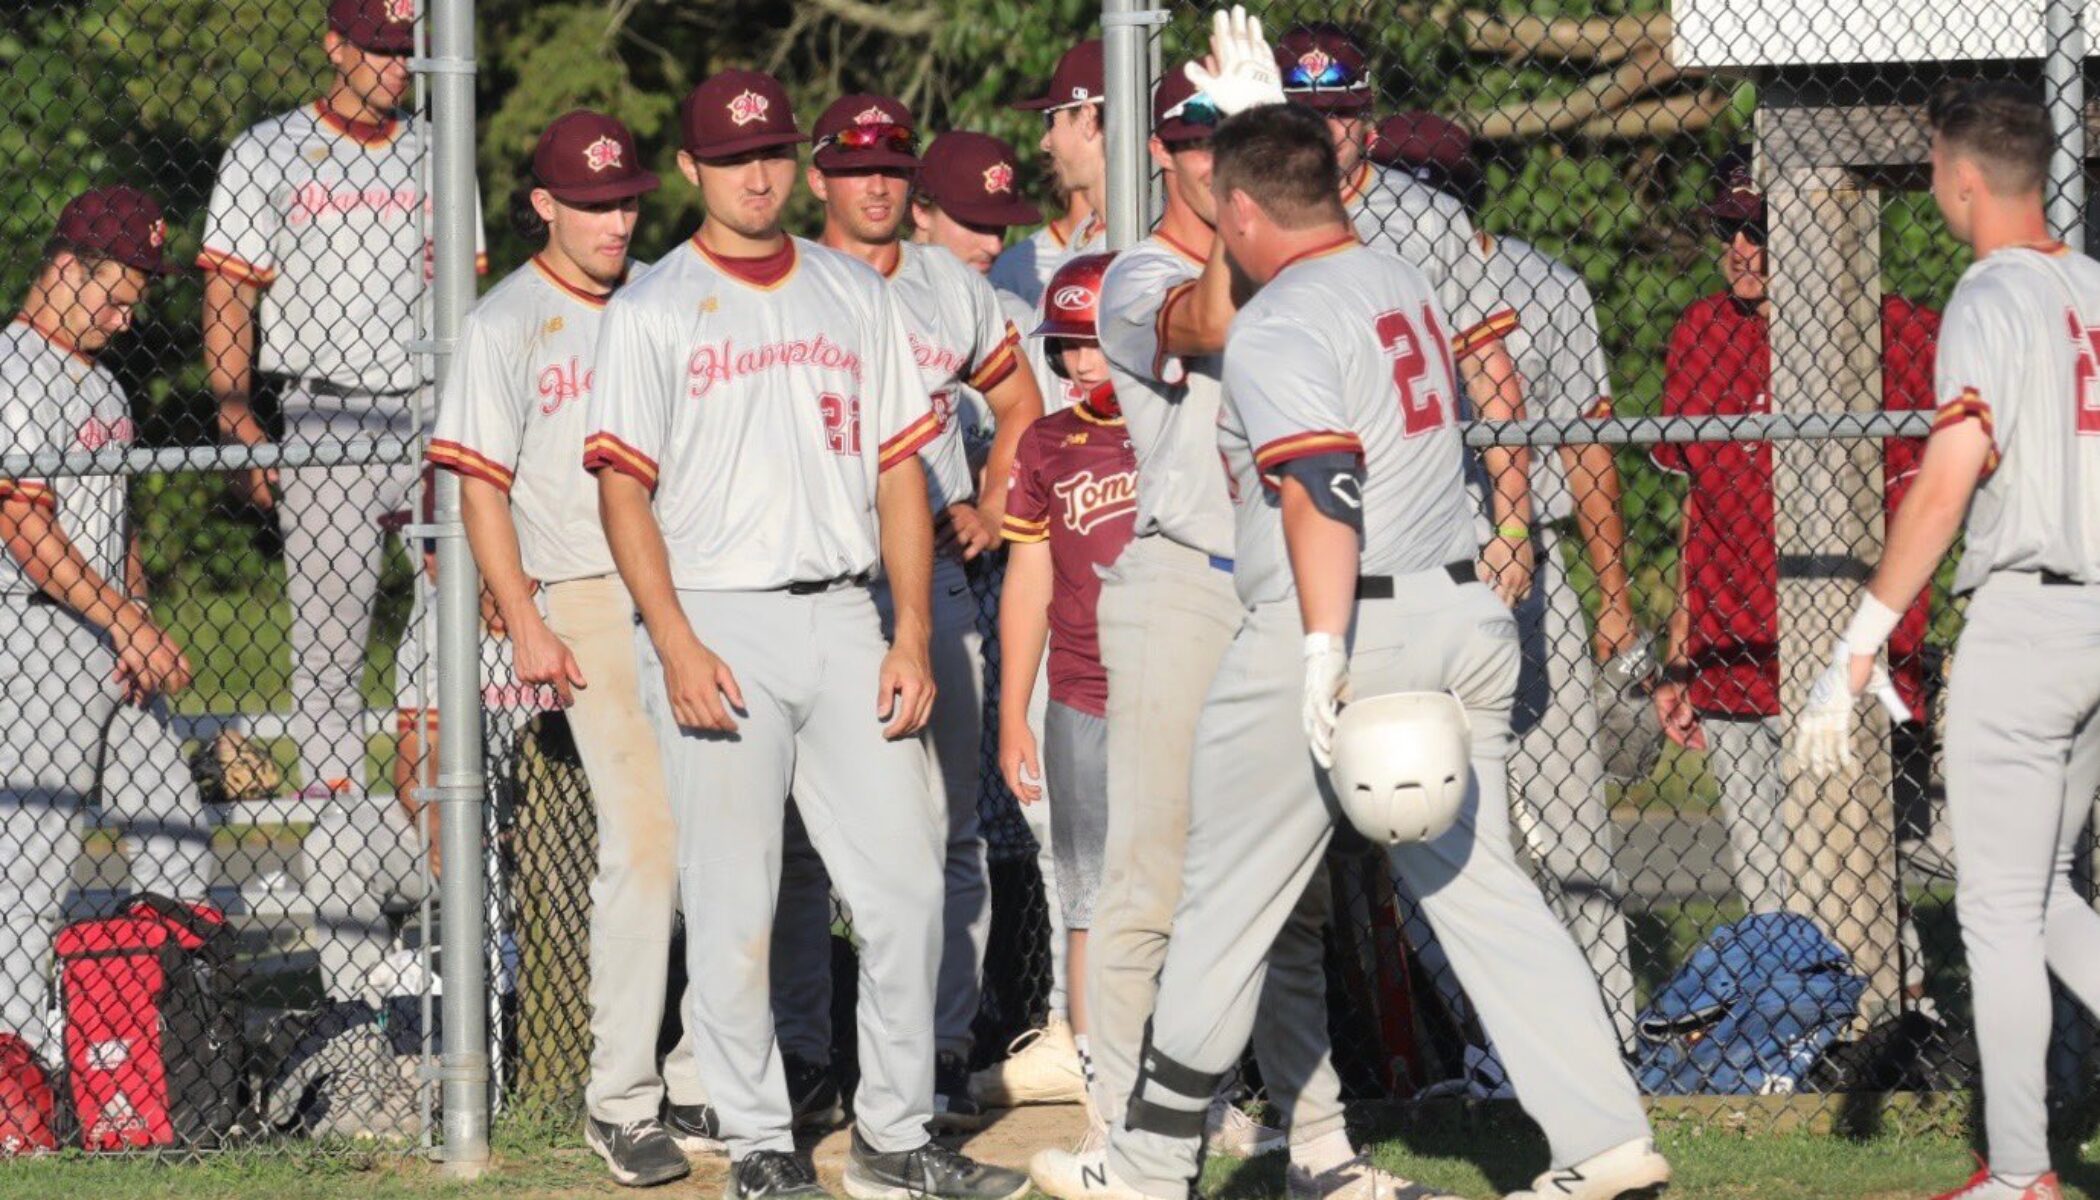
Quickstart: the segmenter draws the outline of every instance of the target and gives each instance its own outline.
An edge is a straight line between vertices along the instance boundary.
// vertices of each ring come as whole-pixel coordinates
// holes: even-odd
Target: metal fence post
[[[2086,51],[2081,0],[2044,0],[2043,19],[2045,39],[2045,90],[2057,139],[2051,162],[2048,196],[2048,217],[2057,236],[2075,250],[2085,250],[2086,158],[2085,92],[2082,71]]]
[[[1149,182],[1146,151],[1150,97],[1148,33],[1150,14],[1142,0],[1104,0],[1102,20],[1106,93],[1107,217],[1109,248],[1118,253],[1145,236],[1145,190]]]
[[[438,528],[437,695],[445,746],[436,789],[444,867],[440,888],[441,913],[443,1158],[448,1175],[476,1177],[488,1161],[489,1090],[485,1019],[483,825],[485,787],[479,679],[479,578],[461,527],[458,476],[437,471],[435,524]],[[430,57],[416,65],[430,77],[434,262],[433,339],[438,378],[442,379],[461,320],[475,299],[476,185],[475,167],[474,14],[473,0],[436,0],[430,6]]]

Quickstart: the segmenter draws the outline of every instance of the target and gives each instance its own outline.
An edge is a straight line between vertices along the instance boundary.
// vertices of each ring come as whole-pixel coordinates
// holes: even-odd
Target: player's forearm
[[[1695,496],[1688,491],[1685,497],[1677,541],[1678,575],[1675,599],[1666,627],[1667,663],[1672,666],[1688,666],[1688,646],[1690,634],[1690,614],[1687,604],[1690,582],[1686,553],[1692,527],[1696,502]]]
[[[202,331],[209,389],[220,405],[219,426],[224,439],[248,444],[261,439],[262,431],[250,408],[254,346],[253,311],[260,292],[257,287],[217,273],[206,275]]]
[[[1974,422],[1965,422],[1932,436],[1916,478],[1891,521],[1882,559],[1868,586],[1875,598],[1899,614],[1931,583],[1932,576],[1958,534],[1990,450],[1990,440]]]
[[[46,596],[112,635],[132,631],[151,623],[146,610],[93,569],[57,525],[48,510],[14,498],[0,500],[0,539],[27,579]]]
[[[1562,449],[1562,460],[1576,503],[1576,517],[1588,560],[1597,579],[1601,605],[1631,609],[1629,577],[1625,560],[1625,526],[1621,503],[1621,485],[1611,448],[1603,444]]]
[[[676,595],[663,538],[652,511],[648,489],[639,481],[610,468],[597,471],[600,515],[616,567],[654,644],[662,647],[678,636],[692,636],[691,626]]]
[[[878,483],[876,503],[885,576],[891,594],[894,622],[892,645],[925,647],[931,635],[930,606],[933,536],[923,468],[914,456],[883,472]]]
[[[1000,695],[1001,723],[1026,722],[1033,689],[1047,642],[1048,612],[1052,588],[1052,566],[1047,543],[1016,543],[1010,548],[999,608],[999,646],[1002,665]]]
[[[538,611],[533,602],[534,584],[524,569],[508,495],[493,484],[474,476],[460,475],[462,514],[469,544],[485,586],[506,625],[515,628],[538,619]]]
[[[1320,512],[1310,495],[1296,478],[1285,477],[1282,487],[1282,520],[1285,541],[1298,596],[1305,632],[1345,637],[1353,620],[1360,561],[1360,537],[1355,529]]]
[[[1520,420],[1524,414],[1522,387],[1512,360],[1500,340],[1492,340],[1464,356],[1457,366],[1475,414],[1487,421]],[[1489,516],[1498,531],[1528,531],[1532,517],[1532,501],[1529,474],[1529,451],[1522,447],[1493,446],[1481,450],[1481,461],[1489,486]]]
[[[985,396],[994,417],[995,436],[988,452],[979,502],[979,508],[989,526],[996,531],[1004,514],[1008,486],[1014,461],[1021,439],[1029,426],[1043,415],[1043,402],[1031,372],[1024,368],[1017,370]]]
[[[142,605],[147,602],[147,581],[139,539],[134,531],[128,542],[125,563],[126,596]]]
[[[1237,311],[1232,290],[1232,275],[1225,256],[1223,238],[1216,238],[1210,257],[1191,291],[1169,310],[1163,349],[1171,355],[1189,357],[1222,353],[1230,325]]]

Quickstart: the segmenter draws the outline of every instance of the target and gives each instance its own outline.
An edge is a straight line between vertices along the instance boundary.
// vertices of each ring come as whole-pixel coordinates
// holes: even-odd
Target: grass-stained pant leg
[[[665,1098],[677,1104],[706,1103],[680,1004],[681,1037],[659,1065],[656,1041],[663,1017],[671,938],[678,900],[675,833],[655,736],[642,710],[634,644],[634,614],[631,600],[618,575],[552,583],[545,591],[549,625],[575,657],[587,682],[565,714],[591,787],[597,830],[597,858],[591,886],[592,910],[589,932],[590,1073],[585,1098],[590,1115],[615,1124],[654,1117]]]
[[[2049,978],[2053,975],[2091,1013],[2100,1013],[2100,921],[2071,878],[2100,779],[2100,587],[2043,587],[2034,576],[1998,574],[1987,580],[1972,598],[1954,658],[1946,741],[1947,796],[1957,868],[1957,910],[1969,967],[1983,1080],[1985,1128],[1990,1165],[1998,1174],[2015,1177],[2048,1171],[2045,1059],[2052,1022]]]

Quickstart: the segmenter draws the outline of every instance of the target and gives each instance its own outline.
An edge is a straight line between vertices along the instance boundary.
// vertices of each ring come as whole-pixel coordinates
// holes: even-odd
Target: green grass
[[[264,1197],[274,1200],[377,1200],[382,1197],[619,1195],[596,1159],[573,1138],[498,1128],[495,1169],[477,1184],[448,1181],[437,1167],[415,1156],[365,1151],[305,1152],[283,1157],[238,1154],[196,1164],[88,1160],[78,1156],[0,1165],[0,1197],[110,1199]],[[1957,1139],[1881,1136],[1860,1141],[1804,1133],[1755,1137],[1731,1133],[1664,1132],[1660,1142],[1678,1170],[1672,1200],[1914,1200],[1960,1183],[1970,1169],[1967,1145]],[[1374,1152],[1381,1165],[1414,1179],[1470,1197],[1496,1196],[1524,1185],[1546,1164],[1543,1143],[1534,1135],[1474,1128],[1412,1131],[1377,1143]],[[1282,1159],[1273,1157],[1250,1164],[1214,1163],[1206,1178],[1205,1194],[1218,1200],[1265,1200],[1282,1195]],[[2080,1163],[2077,1147],[2059,1147],[2058,1160],[2069,1197],[2100,1200],[2100,1170]],[[653,1194],[671,1198],[704,1194],[689,1182]]]

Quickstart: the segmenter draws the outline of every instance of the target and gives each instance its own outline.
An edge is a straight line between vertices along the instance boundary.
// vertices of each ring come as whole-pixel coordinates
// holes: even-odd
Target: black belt
[[[789,594],[798,596],[820,594],[847,587],[866,586],[870,581],[869,575],[865,574],[843,576],[821,581],[800,581],[789,583],[783,590]]]
[[[1389,600],[1395,596],[1394,576],[1359,576],[1355,595],[1358,600]],[[1472,561],[1455,561],[1444,565],[1441,569],[1454,584],[1460,586],[1478,582],[1477,569]]]
[[[2065,574],[2052,571],[2044,570],[2039,573],[2040,581],[2043,586],[2057,586],[2078,587],[2087,586],[2084,582]]]

